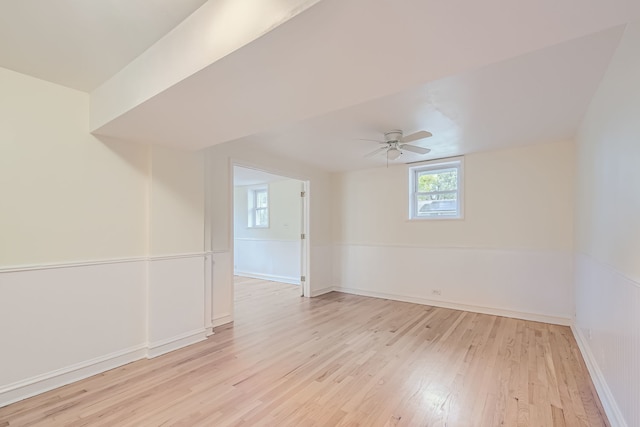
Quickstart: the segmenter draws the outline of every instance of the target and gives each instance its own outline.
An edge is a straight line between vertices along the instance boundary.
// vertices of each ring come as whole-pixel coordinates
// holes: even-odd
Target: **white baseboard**
[[[215,317],[212,322],[214,328],[217,327],[233,322],[233,318],[231,314],[228,314],[217,317]]]
[[[627,424],[616,402],[606,381],[586,340],[579,328],[572,324],[571,328],[581,353],[594,384],[595,388],[607,417],[612,427],[627,427]]]
[[[278,282],[291,284],[296,285],[300,285],[300,277],[280,276],[278,275],[264,274],[252,272],[238,271],[234,271],[234,275],[258,279]]]
[[[315,290],[312,290],[310,295],[311,297],[315,297],[326,294],[335,290],[336,290],[340,289],[338,287],[331,286],[327,287]]]
[[[153,358],[207,339],[205,328],[185,333],[178,336],[145,345],[144,344],[79,363],[4,386],[0,390],[0,407],[61,387],[144,358]]]
[[[151,343],[148,344],[147,358],[153,358],[192,344],[205,340],[207,336],[206,331],[203,327],[202,329],[200,329],[184,333],[176,336]]]
[[[6,385],[0,389],[0,407],[4,406],[89,377],[144,358],[147,356],[147,348],[144,344],[134,347],[109,354],[53,371],[36,376],[14,383]]]
[[[559,325],[568,326],[572,325],[572,319],[568,317],[553,316],[544,314],[523,312],[499,308],[479,306],[443,300],[434,300],[417,297],[384,293],[352,288],[346,288],[337,286],[332,288],[333,291],[365,296],[380,298],[426,305],[472,312],[513,318]]]

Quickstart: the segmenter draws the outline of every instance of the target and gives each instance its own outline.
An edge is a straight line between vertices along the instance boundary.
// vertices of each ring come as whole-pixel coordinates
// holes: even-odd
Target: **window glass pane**
[[[261,191],[256,191],[256,208],[266,208],[267,206],[267,199],[268,201],[267,195],[267,191],[265,190],[259,190]]]
[[[248,228],[257,227],[268,227],[268,188],[257,188],[255,189],[251,189],[247,192],[248,196]]]
[[[457,216],[457,201],[456,192],[452,192],[450,193],[445,193],[426,195],[417,195],[417,216]]]
[[[417,173],[417,188],[418,192],[428,192],[457,190],[457,169],[443,169],[436,171],[422,171]]]
[[[255,226],[259,227],[262,226],[266,226],[268,221],[267,212],[268,211],[264,208],[259,208],[255,210],[256,216]]]

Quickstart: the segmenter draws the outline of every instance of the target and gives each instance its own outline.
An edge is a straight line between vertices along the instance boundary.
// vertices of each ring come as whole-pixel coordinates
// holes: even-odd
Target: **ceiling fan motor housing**
[[[384,133],[386,142],[396,142],[401,140],[404,133],[400,130],[391,130],[391,131]]]

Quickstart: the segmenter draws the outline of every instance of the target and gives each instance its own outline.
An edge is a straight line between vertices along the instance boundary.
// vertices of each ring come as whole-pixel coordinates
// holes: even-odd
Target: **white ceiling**
[[[433,133],[433,137],[419,141],[413,144],[430,148],[432,152],[423,156],[406,151],[397,162],[412,162],[516,146],[557,141],[572,138],[619,41],[623,28],[617,27],[605,31],[457,75],[441,79],[389,96],[377,99],[331,113],[236,140],[256,144],[288,157],[307,162],[332,171],[361,169],[385,164],[386,160],[384,153],[373,158],[364,158],[366,154],[379,147],[376,143],[359,139],[383,139],[383,132],[400,128],[407,134],[424,129]]]
[[[238,166],[234,166],[234,186],[243,186],[263,184],[290,179],[286,177],[251,168]]]
[[[383,132],[399,127],[408,134],[425,128],[435,136],[418,144],[433,149],[424,158],[407,152],[399,159],[405,162],[564,139],[572,137],[602,77],[627,22],[640,18],[640,2],[633,0],[535,0],[520,2],[461,0],[323,0],[268,33],[122,114],[97,130],[96,134],[119,139],[194,149],[232,141],[258,145],[292,159],[307,162],[335,172],[384,165],[384,157],[362,158],[378,145],[358,138],[381,139]],[[0,66],[87,91],[102,83],[201,5],[205,0],[151,1],[26,0],[0,3]]]
[[[109,78],[167,33],[203,4],[205,0],[8,0],[0,2],[0,67],[9,69],[69,87],[88,92]]]

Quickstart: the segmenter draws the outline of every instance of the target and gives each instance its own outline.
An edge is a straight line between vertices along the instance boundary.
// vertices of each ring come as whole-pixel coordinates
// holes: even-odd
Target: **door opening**
[[[234,276],[258,279],[291,284],[300,287],[301,296],[309,296],[309,276],[307,272],[308,236],[307,210],[309,197],[308,182],[242,165],[233,164],[233,224],[232,231]]]

